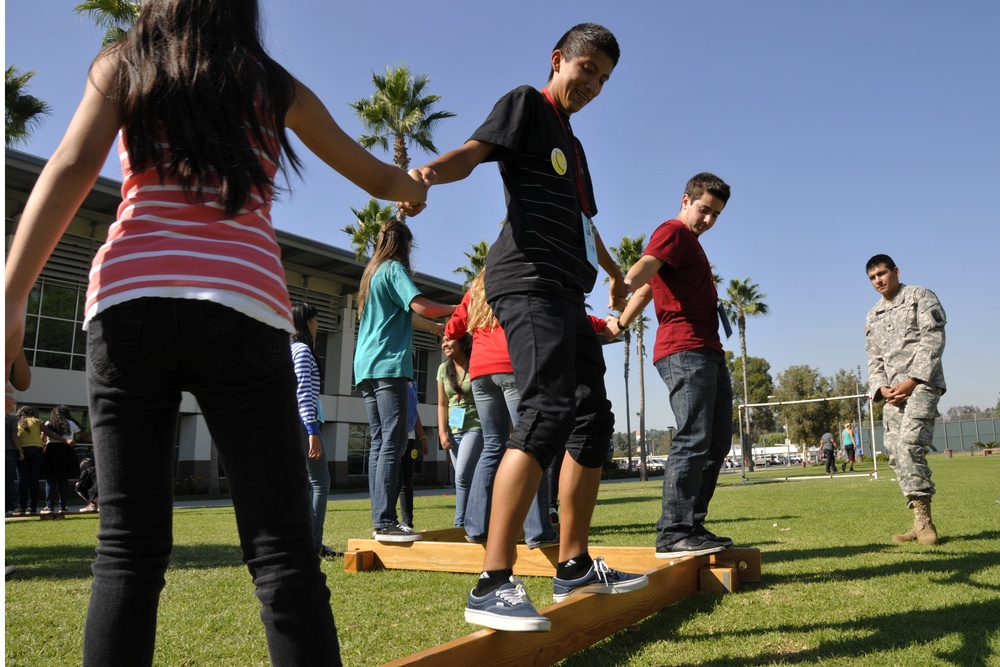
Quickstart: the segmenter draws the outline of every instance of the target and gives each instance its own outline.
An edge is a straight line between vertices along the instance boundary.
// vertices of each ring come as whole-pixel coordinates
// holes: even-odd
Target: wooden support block
[[[355,573],[364,571],[368,571],[381,568],[382,564],[374,551],[356,550],[358,551],[351,550],[344,552],[344,568],[345,572]]]
[[[740,583],[759,583],[762,578],[761,554],[759,549],[755,548],[732,547],[721,552],[708,556],[710,564],[718,566],[736,567]]]
[[[427,667],[455,667],[459,665],[475,665],[479,667],[541,666],[554,664],[698,591],[699,570],[705,565],[705,557],[695,557],[670,562],[660,561],[657,567],[646,572],[650,579],[649,585],[641,590],[618,595],[582,594],[540,610],[552,620],[552,631],[545,633],[500,632],[492,630],[481,630],[465,637],[426,650],[387,664],[391,667],[400,667],[417,664]]]
[[[739,581],[738,570],[734,567],[720,567],[706,566],[701,569],[699,573],[700,591],[704,592],[723,593],[733,593],[737,591]]]

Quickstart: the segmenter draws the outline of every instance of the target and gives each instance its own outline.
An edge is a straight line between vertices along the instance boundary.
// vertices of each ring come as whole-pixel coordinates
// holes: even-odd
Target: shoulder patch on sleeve
[[[931,309],[930,313],[935,322],[939,324],[943,323],[944,319],[941,313],[938,309]]]

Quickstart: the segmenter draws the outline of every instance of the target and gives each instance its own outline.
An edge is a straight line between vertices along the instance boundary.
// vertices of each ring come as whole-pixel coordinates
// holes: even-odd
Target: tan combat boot
[[[935,545],[939,543],[935,527],[932,521],[930,506],[930,498],[913,498],[910,502],[914,512],[914,527],[905,533],[893,536],[892,540],[897,543],[903,543],[915,540],[924,545]]]

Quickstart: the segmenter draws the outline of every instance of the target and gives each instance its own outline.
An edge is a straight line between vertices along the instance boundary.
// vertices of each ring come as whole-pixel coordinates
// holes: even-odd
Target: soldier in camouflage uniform
[[[938,544],[938,538],[929,507],[935,491],[926,455],[932,441],[939,398],[946,390],[941,360],[945,345],[945,313],[936,295],[928,289],[899,283],[899,270],[889,256],[880,253],[869,260],[865,268],[873,286],[883,297],[868,313],[866,323],[866,343],[870,384],[873,400],[886,400],[883,412],[886,449],[908,507],[914,510],[914,527],[907,532],[893,537],[894,542],[918,541],[922,544]]]

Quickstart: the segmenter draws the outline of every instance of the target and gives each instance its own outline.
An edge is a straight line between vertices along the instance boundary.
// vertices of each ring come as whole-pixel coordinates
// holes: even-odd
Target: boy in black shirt
[[[563,501],[559,559],[553,594],[556,602],[578,593],[621,593],[646,587],[647,577],[619,572],[588,556],[589,529],[614,420],[604,385],[604,360],[599,342],[585,315],[584,295],[594,287],[599,264],[610,276],[611,308],[623,308],[625,291],[622,275],[604,246],[591,219],[596,210],[585,154],[570,126],[570,117],[599,95],[619,58],[618,42],[606,27],[583,23],[566,32],[552,52],[550,78],[542,92],[525,85],[505,95],[469,141],[418,170],[426,181],[436,185],[464,179],[480,162],[498,161],[506,195],[507,219],[487,258],[486,296],[506,334],[516,382],[521,395],[516,426],[495,479],[484,570],[475,589],[468,596],[465,620],[499,630],[548,631],[552,623],[534,609],[519,579],[512,572],[517,536],[545,469],[556,456],[564,456],[559,493]],[[425,207],[402,204],[404,212],[413,216]]]

